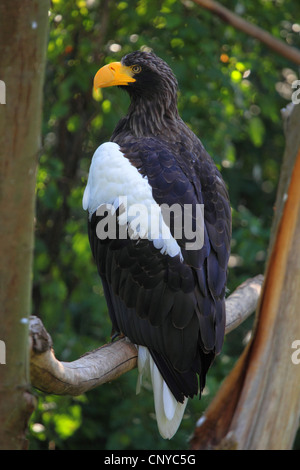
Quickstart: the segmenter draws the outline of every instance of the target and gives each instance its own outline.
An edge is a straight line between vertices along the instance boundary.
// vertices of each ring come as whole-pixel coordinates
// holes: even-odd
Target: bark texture
[[[49,0],[2,0],[0,4],[0,77],[6,86],[6,104],[0,104],[0,260],[0,309],[1,339],[5,344],[6,354],[6,364],[0,365],[0,449],[23,449],[26,445],[25,436],[28,418],[33,410],[34,404],[29,387],[28,320],[30,309],[33,244],[35,184],[37,162],[40,146],[42,95],[47,37]]]
[[[225,448],[248,450],[287,450],[292,448],[299,422],[300,410],[300,366],[292,361],[293,342],[300,339],[299,307],[300,303],[300,173],[300,136],[299,132],[300,106],[294,106],[285,111],[285,119],[286,137],[287,141],[276,203],[276,211],[270,245],[269,255],[261,298],[257,311],[254,332],[250,342],[231,373],[226,379],[218,394],[206,412],[195,432],[191,442],[192,449]]]

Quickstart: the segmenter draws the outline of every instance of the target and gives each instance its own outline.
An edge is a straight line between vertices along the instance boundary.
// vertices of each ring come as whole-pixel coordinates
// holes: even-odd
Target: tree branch
[[[105,345],[84,355],[77,360],[68,363],[57,361],[52,346],[52,341],[39,318],[32,316],[30,322],[31,356],[30,366],[31,382],[33,386],[47,393],[62,395],[69,395],[76,396],[114,379],[137,366],[137,351],[135,346],[126,338]],[[256,308],[264,277],[260,275],[252,279],[248,279],[231,294],[226,301],[226,334],[233,330],[245,320]]]
[[[197,4],[210,11],[232,26],[257,39],[282,56],[299,65],[300,65],[300,52],[296,48],[289,46],[282,41],[276,38],[269,33],[259,27],[248,22],[226,8],[219,3],[212,0],[192,0]]]

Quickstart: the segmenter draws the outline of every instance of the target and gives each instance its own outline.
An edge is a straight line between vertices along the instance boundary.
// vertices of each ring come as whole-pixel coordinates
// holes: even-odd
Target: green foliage
[[[50,12],[50,31],[44,100],[43,147],[37,178],[37,212],[33,296],[33,313],[41,316],[54,341],[56,355],[60,360],[69,361],[109,340],[111,327],[101,285],[91,255],[87,236],[86,219],[81,203],[91,157],[98,145],[108,140],[119,118],[125,114],[129,102],[126,94],[116,88],[103,90],[96,95],[92,89],[93,76],[100,66],[134,50],[151,48],[171,65],[179,81],[179,109],[182,117],[201,139],[220,169],[229,188],[233,214],[233,235],[228,286],[229,292],[244,280],[264,271],[270,228],[284,142],[280,111],[290,98],[292,80],[297,78],[296,67],[255,40],[237,31],[190,1],[162,0],[117,1],[97,0],[53,0]],[[30,448],[35,449],[185,449],[196,422],[208,405],[244,347],[243,341],[253,321],[249,320],[226,338],[223,352],[212,367],[203,399],[190,401],[182,426],[172,441],[163,441],[156,430],[151,390],[146,389],[135,397],[136,371],[132,371],[116,381],[76,398],[38,395],[39,404],[30,424]],[[226,0],[224,5],[294,46],[300,46],[299,27],[294,21],[300,14],[300,5],[291,0],[258,0]]]

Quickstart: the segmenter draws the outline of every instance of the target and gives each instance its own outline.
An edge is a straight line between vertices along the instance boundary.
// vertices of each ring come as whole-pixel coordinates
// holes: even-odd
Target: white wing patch
[[[163,219],[160,208],[153,198],[152,193],[152,189],[148,182],[147,178],[142,176],[139,172],[122,153],[118,144],[111,142],[107,142],[98,147],[92,159],[87,185],[84,192],[83,201],[83,209],[88,210],[90,217],[102,204],[111,204],[115,210],[126,199],[126,209],[119,217],[119,224],[122,225],[128,224],[132,238],[145,238],[153,242],[154,246],[163,254],[167,254],[172,257],[178,254],[182,257],[180,248]]]

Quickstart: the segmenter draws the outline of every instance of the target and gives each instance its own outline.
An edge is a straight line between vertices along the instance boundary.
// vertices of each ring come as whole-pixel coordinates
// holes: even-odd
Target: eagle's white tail
[[[187,403],[187,397],[184,401],[184,403],[179,403],[174,397],[159,371],[148,349],[143,346],[138,346],[138,369],[139,373],[136,391],[139,393],[140,391],[143,376],[151,379],[154,396],[155,412],[159,431],[162,437],[166,439],[171,439],[176,432],[181,422]]]

